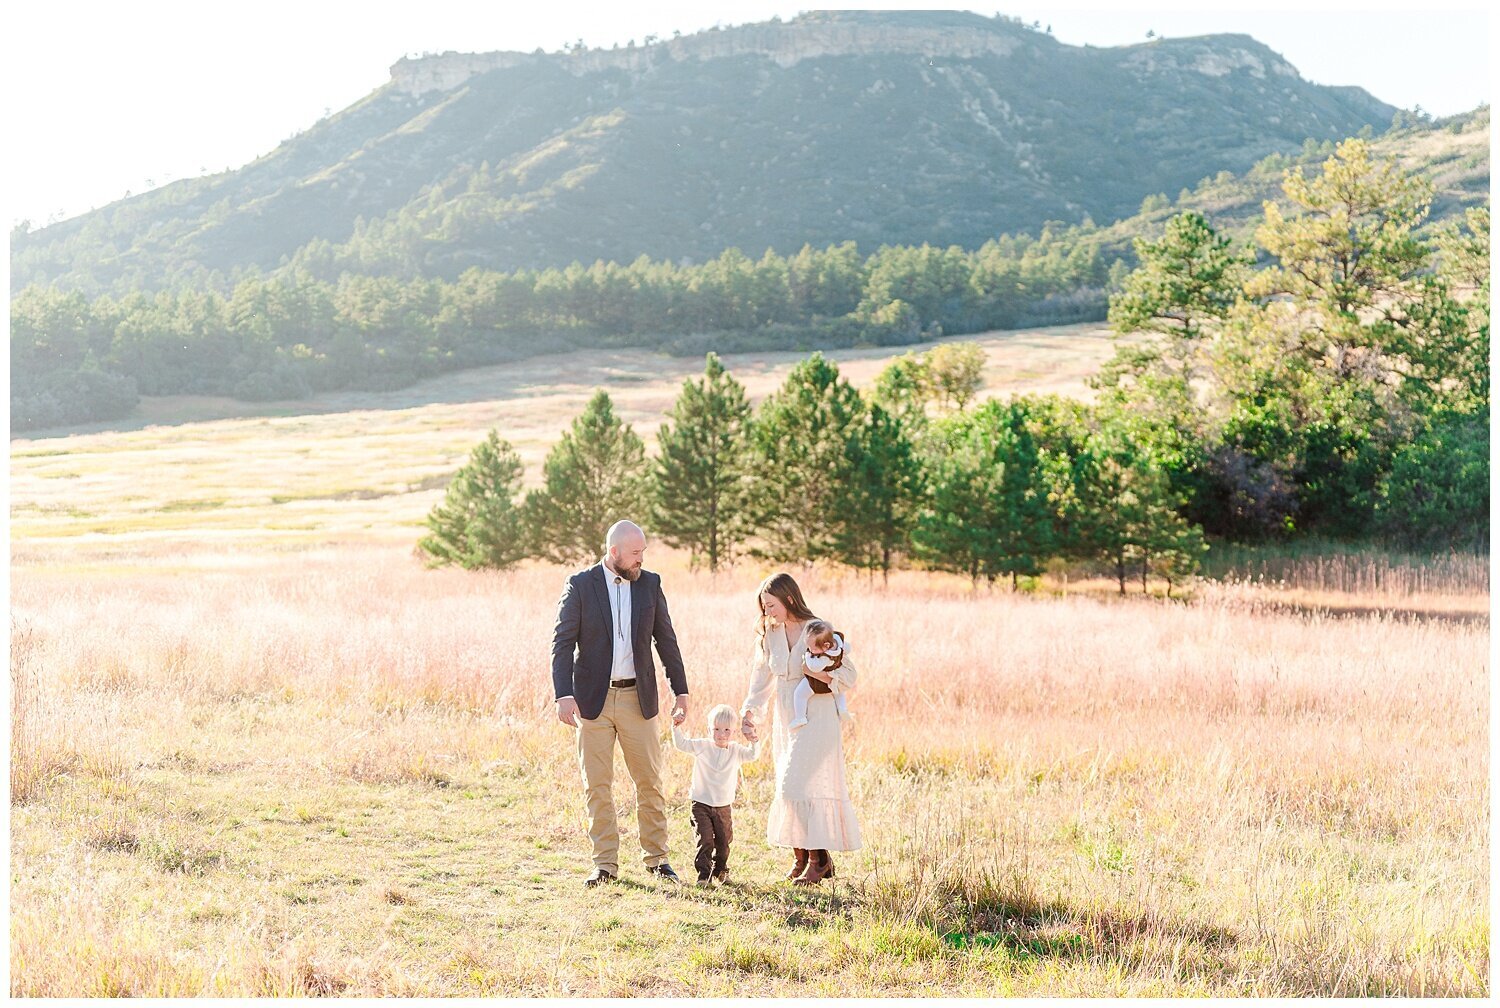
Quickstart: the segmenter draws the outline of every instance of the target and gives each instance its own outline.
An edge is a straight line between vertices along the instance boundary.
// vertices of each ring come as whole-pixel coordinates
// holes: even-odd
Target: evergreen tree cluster
[[[951,343],[896,358],[862,395],[818,352],[798,364],[781,388],[751,412],[742,388],[710,353],[702,380],[685,382],[651,459],[601,391],[546,461],[544,486],[517,504],[521,481],[501,446],[480,446],[501,476],[488,481],[462,473],[431,520],[436,539],[423,544],[435,562],[463,562],[490,549],[469,530],[488,507],[466,502],[474,487],[500,486],[508,537],[555,561],[595,556],[609,522],[625,515],[649,515],[656,534],[712,568],[744,552],[784,562],[835,562],[874,572],[908,564],[1019,584],[1058,558],[1092,563],[1125,585],[1158,576],[1170,587],[1195,571],[1208,533],[1239,540],[1310,533],[1356,538],[1377,534],[1410,545],[1486,547],[1489,503],[1489,218],[1482,207],[1432,237],[1421,236],[1432,190],[1353,139],[1339,146],[1315,174],[1289,169],[1283,184],[1293,212],[1268,202],[1254,247],[1238,248],[1199,213],[1170,217],[1160,237],[1135,243],[1140,266],[1123,278],[1109,311],[1117,332],[1138,334],[1093,378],[1100,397],[1092,406],[1052,396],[972,402],[982,384],[983,356],[975,344]],[[878,287],[889,305],[918,296],[886,275]]]
[[[1159,576],[1170,586],[1192,573],[1204,548],[1201,533],[1182,518],[1166,474],[1135,451],[1101,412],[1055,397],[1023,397],[962,408],[936,383],[923,384],[901,413],[856,390],[820,352],[811,355],[752,413],[741,385],[710,352],[702,379],[686,381],[659,437],[660,453],[648,463],[639,437],[615,415],[608,395],[600,390],[545,460],[542,486],[523,494],[514,455],[493,431],[454,479],[443,502],[429,516],[430,533],[420,544],[432,563],[505,568],[528,556],[579,563],[599,554],[607,526],[624,516],[646,516],[652,532],[711,570],[744,554],[791,563],[831,562],[882,575],[901,565],[961,572],[977,582],[1037,576],[1054,557],[1094,563],[1116,576],[1124,593],[1127,578]],[[935,371],[978,352],[973,344],[949,344],[893,363],[886,373]],[[973,369],[961,403],[972,398],[980,379]],[[495,548],[496,537],[514,545],[507,551]]]
[[[506,273],[471,269],[452,281],[345,273],[330,281],[300,269],[243,279],[228,292],[187,289],[94,298],[41,285],[23,288],[11,303],[12,427],[21,430],[122,417],[135,407],[139,395],[213,394],[253,401],[297,398],[337,389],[389,390],[450,370],[505,362],[552,350],[650,343],[672,353],[909,344],[931,336],[1103,317],[1108,277],[1090,228],[1045,228],[1039,236],[1003,236],[977,249],[889,246],[863,256],[853,242],[753,260],[736,248],[695,267],[648,259]]]
[[[1268,202],[1253,247],[1236,248],[1199,213],[1173,216],[1159,240],[1136,242],[1140,264],[1111,300],[1110,319],[1116,331],[1147,334],[1147,339],[1121,348],[1095,379],[1105,408],[1117,413],[1136,447],[1157,460],[1188,518],[1212,534],[1241,540],[1314,531],[1335,537],[1360,538],[1375,532],[1408,546],[1484,548],[1488,543],[1489,317],[1489,209],[1476,207],[1429,239],[1421,233],[1434,194],[1431,185],[1372,155],[1366,141],[1356,138],[1340,144],[1316,173],[1288,170],[1283,185],[1292,213]]]

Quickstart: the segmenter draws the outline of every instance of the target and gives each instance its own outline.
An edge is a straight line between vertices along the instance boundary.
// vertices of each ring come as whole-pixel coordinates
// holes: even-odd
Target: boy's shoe
[[[727,883],[729,876],[727,869],[715,873],[712,877],[714,886],[721,886]]]
[[[711,877],[707,874],[701,874],[697,877],[696,886],[699,888],[710,888],[712,885]]]

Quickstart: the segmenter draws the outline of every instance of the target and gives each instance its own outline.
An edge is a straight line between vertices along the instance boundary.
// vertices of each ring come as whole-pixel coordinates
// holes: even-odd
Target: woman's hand
[[[832,682],[832,677],[831,673],[824,671],[818,671],[811,668],[804,664],[803,667],[803,672],[808,676],[826,684]]]
[[[742,715],[741,730],[742,734],[747,740],[754,741],[756,738],[756,729],[749,713],[745,711]]]

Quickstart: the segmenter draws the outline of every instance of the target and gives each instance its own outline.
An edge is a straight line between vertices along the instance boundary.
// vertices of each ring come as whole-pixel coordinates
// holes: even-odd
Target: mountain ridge
[[[1037,229],[1043,222],[1127,217],[1148,193],[1175,190],[1221,170],[1244,171],[1265,155],[1387,124],[1395,110],[1358,88],[1311,85],[1284,59],[1248,35],[1212,35],[1107,48],[1069,46],[1011,19],[954,12],[816,12],[795,19],[700,32],[643,46],[548,53],[445,54],[397,61],[387,83],[239,170],[176,183],[38,231],[12,237],[12,289],[39,282],[98,294],[186,283],[224,287],[244,272],[299,268],[325,278],[347,271],[451,278],[469,267],[512,269],[647,256],[702,262],[730,246],[787,253],[806,243],[978,245],[999,233]]]

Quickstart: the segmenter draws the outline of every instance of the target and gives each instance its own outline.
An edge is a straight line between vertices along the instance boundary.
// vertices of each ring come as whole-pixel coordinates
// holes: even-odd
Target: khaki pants
[[[619,836],[612,790],[614,775],[613,759],[616,739],[636,789],[638,825],[644,865],[649,868],[667,862],[668,825],[662,781],[663,753],[656,718],[648,720],[642,716],[635,687],[610,690],[598,719],[579,719],[577,733],[578,758],[585,787],[594,866],[618,874]]]

